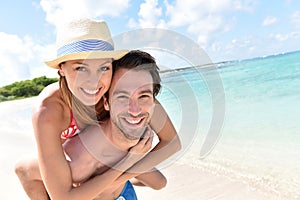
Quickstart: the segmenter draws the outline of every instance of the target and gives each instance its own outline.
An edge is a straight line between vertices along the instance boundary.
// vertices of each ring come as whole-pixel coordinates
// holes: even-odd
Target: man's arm
[[[147,186],[153,188],[151,189],[159,190],[165,187],[167,183],[167,179],[165,177],[161,172],[156,169],[154,169],[149,172],[146,172],[135,177],[130,180],[132,184],[136,185],[137,186]]]

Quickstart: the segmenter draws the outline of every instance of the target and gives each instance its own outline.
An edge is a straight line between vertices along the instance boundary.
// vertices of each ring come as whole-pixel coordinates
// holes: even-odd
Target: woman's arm
[[[125,173],[116,180],[117,183],[122,183],[144,172],[148,171],[177,152],[181,149],[181,145],[180,140],[174,127],[168,115],[160,103],[157,100],[155,108],[153,115],[151,119],[150,125],[157,134],[159,138],[159,142],[144,158],[139,161]]]
[[[70,168],[64,154],[61,143],[60,136],[63,126],[61,125],[66,119],[63,114],[63,106],[57,104],[54,102],[39,108],[33,115],[33,125],[37,144],[39,163],[42,179],[52,200],[71,199],[77,199],[81,200],[86,199],[92,199],[104,190],[108,186],[113,183],[115,179],[119,177],[123,173],[122,170],[126,170],[139,160],[139,157],[129,154],[123,159],[117,163],[114,169],[110,169],[103,174],[94,177],[86,182],[81,187],[73,188],[72,185],[72,178]],[[137,144],[134,149],[138,149],[143,151],[150,150],[151,144],[145,139]]]

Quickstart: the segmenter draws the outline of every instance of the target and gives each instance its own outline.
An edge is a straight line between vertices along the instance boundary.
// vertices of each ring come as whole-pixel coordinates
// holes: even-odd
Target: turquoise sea
[[[283,54],[246,60],[220,63],[212,66],[196,67],[162,73],[162,77],[165,87],[158,97],[173,121],[184,143],[183,152],[177,157],[178,161],[215,174],[246,183],[255,190],[259,190],[282,199],[300,199],[300,125],[299,121],[300,111],[300,52],[293,52]],[[209,144],[214,148],[205,156],[200,156],[204,141],[208,136],[213,140]],[[221,127],[217,137],[210,131],[215,127]],[[197,103],[192,102],[195,98]],[[221,80],[222,85],[218,84]]]
[[[300,51],[247,60],[226,62],[208,66],[194,67],[162,73],[163,89],[158,98],[166,109],[179,133],[183,143],[183,150],[174,158],[179,162],[190,165],[201,170],[229,178],[247,184],[252,188],[275,196],[279,199],[300,200],[300,125],[299,121],[300,111]],[[4,102],[0,104],[0,111],[2,133],[13,138],[19,138],[22,134],[22,143],[27,140],[34,144],[30,118],[33,99],[12,102],[15,106],[11,106],[11,102]],[[207,142],[208,146],[203,145],[205,140]],[[12,144],[8,140],[7,145]],[[209,154],[203,154],[203,150]]]

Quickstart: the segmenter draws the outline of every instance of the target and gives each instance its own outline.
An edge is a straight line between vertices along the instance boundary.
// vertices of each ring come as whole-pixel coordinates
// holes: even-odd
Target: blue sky
[[[45,66],[43,61],[55,55],[55,36],[56,26],[59,22],[77,17],[89,17],[107,21],[113,36],[129,31],[141,28],[154,28],[171,30],[181,34],[197,43],[207,54],[213,62],[246,59],[300,50],[300,0],[276,0],[272,1],[260,0],[147,0],[140,1],[134,0],[75,0],[26,0],[22,1],[10,0],[1,1],[0,14],[0,54],[1,64],[3,69],[0,74],[0,86],[6,85],[19,80],[29,79],[43,75],[50,77],[56,77],[56,71]],[[173,60],[166,56],[158,56],[158,62],[164,63],[163,58]],[[178,67],[185,62],[176,61]]]

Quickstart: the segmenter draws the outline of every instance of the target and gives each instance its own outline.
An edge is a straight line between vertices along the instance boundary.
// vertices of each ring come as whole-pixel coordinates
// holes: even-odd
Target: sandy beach
[[[171,165],[162,170],[168,179],[168,184],[164,189],[157,191],[148,188],[136,187],[136,191],[139,199],[144,200],[156,199],[159,200],[168,200],[172,199],[185,200],[199,199],[208,200],[238,200],[242,199],[261,200],[279,199],[281,198],[267,196],[261,192],[254,190],[242,182],[237,182],[221,176],[205,172],[185,164],[180,164],[180,159],[178,162]],[[7,200],[5,199],[14,200],[28,199],[14,172],[13,167],[17,160],[22,158],[35,156],[36,152],[29,114],[26,114],[24,119],[15,118],[16,113],[20,110],[30,107],[34,101],[34,99],[27,99],[0,103],[0,116],[2,120],[0,124],[2,130],[0,144],[1,153],[0,156],[0,167],[1,165],[0,176],[3,181],[1,181],[0,186],[1,190],[0,195],[0,199]]]
[[[168,179],[168,184],[164,189],[157,191],[147,188],[142,188],[136,187],[137,194],[140,199],[145,200],[157,199],[162,200],[176,199],[181,200],[191,200],[195,199],[204,200],[239,200],[243,199],[260,200],[270,200],[270,195],[267,196],[261,192],[255,191],[246,185],[240,182],[236,182],[223,177],[204,172],[198,169],[185,165],[178,164],[174,164],[163,171]]]

